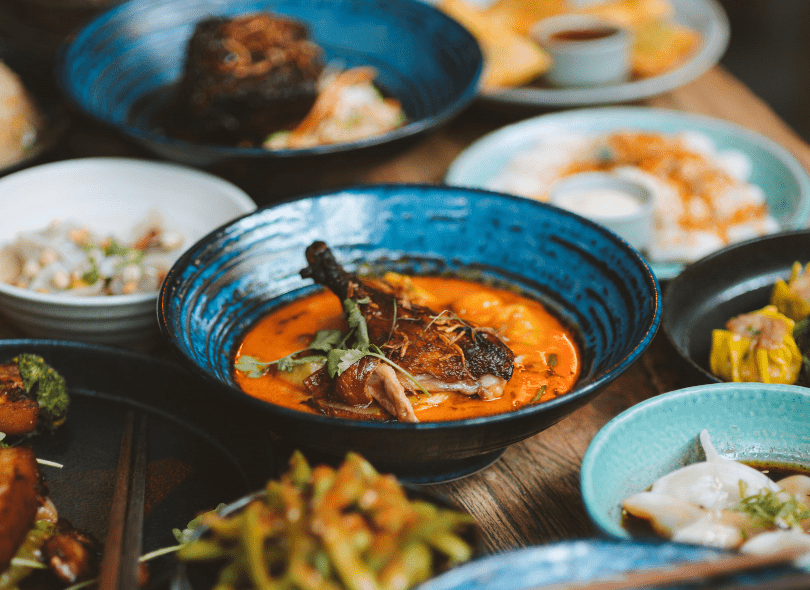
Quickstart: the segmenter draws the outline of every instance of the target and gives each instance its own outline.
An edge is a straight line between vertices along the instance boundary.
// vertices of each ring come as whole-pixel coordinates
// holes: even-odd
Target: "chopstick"
[[[120,449],[108,529],[98,577],[98,590],[136,590],[138,586],[138,561],[141,554],[144,511],[147,420],[143,413],[138,413],[138,424],[136,430],[136,416],[134,410],[129,410],[126,415],[124,431]]]
[[[629,590],[639,588],[664,588],[677,584],[705,582],[717,577],[782,565],[789,565],[807,553],[806,549],[785,549],[769,555],[736,555],[716,561],[688,562],[666,567],[617,574],[600,579],[580,582],[570,581],[538,587],[530,590]],[[800,572],[767,582],[768,590],[794,590],[810,588],[810,574]],[[723,590],[750,589],[751,585],[739,585],[728,583],[723,585]]]

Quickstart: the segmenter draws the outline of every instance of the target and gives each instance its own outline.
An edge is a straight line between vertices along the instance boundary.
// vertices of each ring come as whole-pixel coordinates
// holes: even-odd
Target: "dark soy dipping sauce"
[[[549,38],[553,42],[580,42],[596,40],[610,37],[616,33],[617,29],[610,27],[598,27],[600,28],[577,29],[573,29],[561,31],[551,34]]]
[[[803,475],[810,476],[810,467],[805,467],[800,465],[784,463],[774,463],[762,461],[738,461],[765,474],[772,480],[777,482],[789,476],[796,475]],[[621,526],[634,538],[649,539],[651,538],[658,539],[662,538],[653,529],[649,522],[645,519],[633,516],[627,513],[623,509]]]

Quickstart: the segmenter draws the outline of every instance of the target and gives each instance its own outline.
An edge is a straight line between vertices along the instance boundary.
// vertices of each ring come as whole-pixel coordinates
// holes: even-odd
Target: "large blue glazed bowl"
[[[686,388],[660,395],[635,405],[613,419],[598,432],[587,449],[581,468],[581,491],[586,508],[594,523],[606,534],[620,538],[630,538],[629,532],[622,527],[622,499],[646,489],[658,478],[680,467],[703,459],[698,440],[700,430],[707,429],[713,444],[721,454],[733,459],[810,467],[810,389],[788,385],[749,383],[717,383]]]
[[[94,18],[62,47],[57,58],[56,77],[62,91],[76,107],[97,121],[116,128],[158,155],[192,165],[206,166],[229,159],[252,159],[283,158],[339,153],[383,144],[414,135],[447,121],[475,98],[483,61],[478,43],[464,28],[434,7],[416,0],[130,0]],[[165,137],[156,120],[172,101],[174,87],[182,75],[187,44],[197,22],[209,16],[230,16],[265,11],[296,18],[309,26],[312,38],[324,51],[326,60],[347,66],[370,65],[377,69],[377,84],[383,91],[400,100],[409,122],[398,130],[365,140],[306,149],[276,150],[206,145]]]
[[[589,400],[636,361],[653,338],[660,320],[661,301],[657,280],[642,257],[615,234],[574,214],[529,200],[485,191],[428,185],[378,185],[305,196],[251,213],[208,235],[188,250],[169,272],[159,296],[158,312],[161,331],[181,360],[192,369],[224,387],[223,403],[239,402],[265,413],[269,430],[300,445],[339,455],[351,449],[409,481],[448,479],[476,470],[498,458],[507,446],[547,428]],[[324,240],[350,271],[361,265],[422,274],[451,273],[462,269],[483,279],[509,283],[542,302],[565,323],[575,328],[583,354],[581,377],[573,391],[552,401],[509,413],[466,420],[419,424],[362,422],[303,413],[271,405],[244,394],[235,384],[231,370],[235,353],[247,329],[274,309],[317,288],[298,274],[306,265],[304,249],[315,240]]]

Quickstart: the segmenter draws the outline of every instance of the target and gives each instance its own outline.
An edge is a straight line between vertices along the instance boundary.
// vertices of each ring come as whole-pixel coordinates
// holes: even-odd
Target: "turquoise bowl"
[[[781,230],[800,229],[806,227],[810,209],[810,177],[798,161],[785,149],[771,139],[728,121],[679,111],[644,107],[602,107],[579,109],[537,116],[507,126],[486,135],[472,144],[450,165],[444,181],[450,185],[487,189],[490,180],[497,174],[519,153],[535,145],[540,139],[554,134],[575,132],[594,133],[607,133],[624,129],[632,129],[669,134],[687,131],[699,132],[709,137],[718,150],[736,150],[746,155],[753,165],[749,182],[762,188],[766,196],[767,203]],[[671,262],[657,262],[650,264],[660,281],[672,279],[683,270],[683,264]]]
[[[735,459],[810,467],[810,389],[799,386],[751,383],[720,383],[687,388],[660,395],[630,408],[616,417],[600,430],[590,443],[581,465],[581,491],[586,508],[593,522],[606,534],[620,538],[631,538],[621,524],[621,501],[631,494],[645,490],[659,477],[687,464],[704,460],[698,441],[700,430],[707,429],[715,446],[722,455]]]

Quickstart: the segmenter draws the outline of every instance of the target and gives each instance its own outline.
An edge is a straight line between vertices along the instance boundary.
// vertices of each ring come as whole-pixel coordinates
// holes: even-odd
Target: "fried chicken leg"
[[[460,320],[453,314],[435,311],[413,303],[382,285],[372,285],[345,271],[336,260],[326,244],[319,241],[307,247],[306,256],[309,266],[301,271],[301,275],[327,287],[343,301],[350,299],[357,303],[366,323],[370,343],[380,348],[388,359],[403,371],[398,371],[390,364],[375,357],[365,357],[333,380],[321,373],[313,375],[308,384],[316,399],[330,396],[350,406],[367,407],[374,399],[389,413],[400,421],[418,422],[409,395],[420,392],[423,388],[429,392],[455,392],[490,399],[500,396],[513,371],[514,354],[493,331]]]

